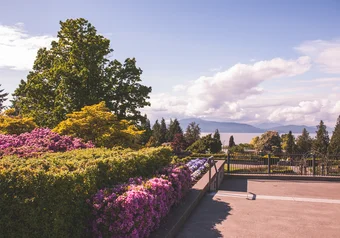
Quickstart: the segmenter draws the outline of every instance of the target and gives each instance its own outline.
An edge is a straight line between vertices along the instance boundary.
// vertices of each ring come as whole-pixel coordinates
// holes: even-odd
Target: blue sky
[[[0,82],[7,92],[13,92],[21,78],[25,78],[34,57],[33,51],[48,44],[56,36],[60,20],[81,17],[86,18],[97,28],[98,32],[111,40],[111,47],[115,50],[111,57],[123,60],[128,57],[136,57],[138,66],[143,69],[143,83],[153,87],[151,98],[152,107],[144,110],[152,120],[161,117],[199,117],[222,121],[233,121],[253,123],[270,122],[315,125],[321,118],[333,126],[340,111],[340,38],[340,1],[333,0],[327,1],[183,1],[101,1],[97,4],[93,1],[17,1],[1,0],[0,5]]]

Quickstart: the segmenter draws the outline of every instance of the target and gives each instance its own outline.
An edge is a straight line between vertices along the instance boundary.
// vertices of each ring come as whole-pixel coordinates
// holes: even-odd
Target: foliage
[[[152,135],[152,131],[149,118],[148,120],[145,114],[144,118],[146,119],[142,120],[141,124],[139,128],[141,130],[145,132],[140,136],[140,140],[139,140],[141,145],[146,145],[150,139],[150,138]]]
[[[207,135],[202,137],[187,148],[187,150],[196,153],[217,153],[221,151],[221,142],[214,138],[212,138],[211,134],[209,134]]]
[[[3,104],[4,104],[4,102],[8,99],[6,98],[8,95],[8,93],[4,93],[4,91],[3,93],[4,89],[0,89],[0,112],[5,108]],[[0,85],[1,87],[1,83]]]
[[[337,119],[336,125],[332,135],[328,149],[330,154],[340,154],[340,114]]]
[[[184,135],[186,142],[188,146],[192,145],[195,141],[199,140],[200,136],[201,130],[198,123],[197,125],[195,122],[192,122],[187,126],[186,131]]]
[[[215,139],[215,143],[212,144],[211,152],[212,150],[213,152],[211,153],[216,153],[221,151],[222,149],[222,143],[220,139],[220,134],[218,129],[216,129],[214,134],[213,137],[214,141]]]
[[[229,139],[229,143],[228,148],[232,148],[233,147],[237,145],[235,144],[233,135],[231,135]]]
[[[65,119],[67,114],[77,111],[86,106],[105,101],[108,108],[116,114],[119,119],[137,119],[141,117],[138,109],[151,104],[147,100],[152,88],[140,85],[142,69],[136,67],[136,60],[128,58],[122,65],[118,60],[111,61],[109,58],[112,51],[109,40],[98,34],[94,26],[82,17],[78,19],[69,19],[60,23],[61,28],[57,35],[58,39],[52,42],[50,49],[44,48],[39,49],[33,66],[33,70],[28,73],[26,81],[22,80],[14,94],[13,106],[18,109],[20,114],[26,117],[32,117],[39,126],[54,128],[60,122]]]
[[[83,143],[81,139],[77,138],[73,138],[69,136],[61,136],[58,134],[53,132],[49,129],[37,128],[29,133],[25,133],[18,135],[0,135],[0,156],[13,155],[20,157],[31,157],[38,156],[46,152],[61,152],[73,150],[77,149],[90,148],[94,147],[91,142]]]
[[[20,116],[12,116],[13,112],[14,114],[14,109],[9,109],[4,112],[4,113],[0,114],[0,134],[16,134],[16,135],[27,132],[30,132],[38,126],[36,124],[33,120],[33,118],[23,118]]]
[[[90,199],[99,189],[113,186],[117,184],[127,182],[130,177],[149,177],[165,166],[169,165],[172,153],[170,148],[147,148],[139,151],[116,149],[95,149],[77,150],[61,153],[45,154],[40,158],[25,159],[14,157],[5,157],[1,159],[0,168],[0,223],[1,237],[92,237],[87,230],[91,210],[86,203],[86,199]]]
[[[256,150],[260,150],[260,146],[259,142],[260,140],[259,136],[257,136],[251,139],[253,140],[250,141],[250,145]]]
[[[179,133],[176,133],[174,137],[173,142],[171,142],[171,146],[175,153],[177,153],[181,152],[181,151],[186,149],[187,145],[186,147],[186,142],[184,137],[183,134]]]
[[[283,134],[281,137],[282,145],[282,149],[286,151],[289,154],[293,154],[296,150],[295,138],[291,131],[290,130],[288,134]]]
[[[180,124],[178,120],[176,119],[172,120],[171,118],[170,121],[167,137],[167,141],[170,142],[172,142],[174,139],[175,135],[179,133],[182,134],[183,134],[183,132],[180,126]]]
[[[137,129],[137,127],[125,120],[118,120],[116,116],[110,112],[108,108],[105,106],[105,102],[103,102],[90,106],[85,106],[79,111],[67,115],[67,119],[58,124],[54,131],[60,134],[65,135],[82,138],[86,141],[92,141],[97,147],[103,146],[109,148],[114,146],[133,147],[137,147],[138,136],[139,136],[144,132]]]
[[[161,136],[162,138],[161,130],[161,126],[157,119],[152,128],[152,136],[154,141],[154,145],[152,146],[157,146],[161,145]]]
[[[152,231],[159,227],[162,220],[169,212],[171,207],[180,201],[190,188],[190,171],[187,166],[179,165],[167,167],[156,177],[143,182],[141,179],[130,179],[129,183],[120,185],[113,188],[100,190],[94,195],[93,199],[89,202],[93,209],[92,228],[93,235],[96,237],[148,237]]]
[[[281,151],[281,140],[279,135],[278,132],[274,131],[268,131],[261,135],[261,136],[258,141],[257,146],[261,151],[266,152],[280,153]]]
[[[298,153],[307,153],[311,151],[313,141],[309,134],[309,132],[304,128],[301,135],[297,137],[296,144]]]
[[[166,142],[167,142],[167,140],[166,136],[168,132],[166,131],[168,131],[166,125],[165,120],[163,117],[160,124],[160,144],[162,144]]]
[[[316,132],[317,134],[312,146],[313,151],[317,152],[324,155],[327,154],[327,151],[329,143],[329,138],[327,128],[324,124],[325,123],[321,120],[319,125],[317,126],[317,130]]]

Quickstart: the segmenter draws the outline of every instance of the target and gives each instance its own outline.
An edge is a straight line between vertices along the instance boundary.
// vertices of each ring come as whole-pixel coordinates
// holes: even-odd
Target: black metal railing
[[[313,153],[308,153],[304,154],[284,154],[274,155],[268,154],[264,156],[254,155],[230,154],[226,155],[225,172],[229,174],[264,174],[287,175],[295,175],[318,176],[340,176],[340,155],[324,155]]]

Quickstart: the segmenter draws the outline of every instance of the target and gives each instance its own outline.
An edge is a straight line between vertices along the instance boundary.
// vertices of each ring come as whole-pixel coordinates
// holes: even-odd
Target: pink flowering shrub
[[[73,138],[69,136],[62,136],[48,129],[38,128],[28,133],[23,133],[19,135],[6,135],[0,134],[0,156],[11,155],[16,155],[20,157],[26,157],[39,155],[43,152],[62,152],[76,149],[87,148],[93,148],[94,146],[91,142],[85,143],[79,138]]]
[[[175,204],[179,203],[189,189],[191,182],[190,171],[186,165],[178,165],[168,167],[159,173],[157,177],[144,181],[140,178],[136,179],[132,179],[126,184],[122,184],[113,188],[100,190],[93,196],[92,201],[87,201],[93,208],[92,230],[94,237],[148,237],[152,231],[158,228],[162,220],[169,212],[171,207]]]

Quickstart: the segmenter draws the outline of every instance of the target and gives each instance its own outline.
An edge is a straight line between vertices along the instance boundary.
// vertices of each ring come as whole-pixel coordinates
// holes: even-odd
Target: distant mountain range
[[[301,133],[304,127],[310,133],[316,133],[316,127],[313,127],[301,125],[283,125],[275,123],[266,123],[258,124],[254,126],[247,124],[243,123],[227,122],[223,122],[209,121],[197,118],[190,118],[186,119],[178,120],[184,132],[190,122],[196,122],[200,127],[202,132],[213,132],[217,129],[222,133],[262,133],[269,130],[277,131],[280,133],[288,133],[290,130],[293,133]]]

